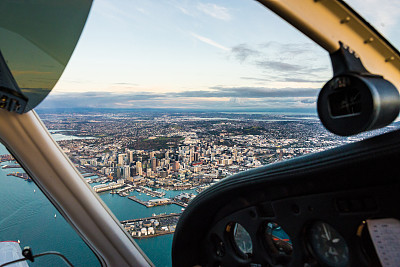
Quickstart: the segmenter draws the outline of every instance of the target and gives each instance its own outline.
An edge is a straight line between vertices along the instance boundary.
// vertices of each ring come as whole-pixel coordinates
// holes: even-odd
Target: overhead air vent
[[[320,92],[317,103],[318,113],[322,123],[328,130],[335,134],[343,136],[348,136],[383,127],[391,123],[399,115],[400,101],[399,93],[393,84],[386,80],[381,76],[372,74],[367,71],[363,65],[359,57],[347,47],[340,43],[340,49],[330,55],[334,72],[334,77],[324,85]]]

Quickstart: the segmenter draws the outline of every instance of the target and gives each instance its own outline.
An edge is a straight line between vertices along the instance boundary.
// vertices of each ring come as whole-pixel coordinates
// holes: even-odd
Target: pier
[[[171,199],[166,198],[154,199],[146,201],[143,201],[139,199],[134,196],[133,196],[128,197],[128,198],[138,203],[147,207],[148,208],[157,206],[161,206],[166,205],[173,204],[173,200],[172,202]]]
[[[25,173],[14,172],[12,173],[7,174],[7,176],[13,176],[29,181],[32,179]]]
[[[171,234],[175,232],[176,225],[178,221],[181,214],[179,213],[173,213],[167,214],[154,215],[151,217],[142,218],[122,221],[120,222],[127,232],[134,238],[138,239],[154,237],[164,235]]]
[[[18,164],[16,165],[6,165],[2,166],[2,169],[17,168],[23,168]]]
[[[128,184],[127,186],[125,183],[125,187],[122,188],[115,191],[113,190],[109,193],[116,194],[117,194],[122,197],[129,196],[129,193],[134,191],[135,189],[135,187],[131,185]]]
[[[153,197],[161,197],[165,196],[165,192],[163,192],[155,191],[149,188],[142,186],[138,186],[140,187],[135,190],[140,193],[144,193]]]
[[[94,176],[97,174],[89,173],[85,173],[81,175],[84,177],[84,178]]]
[[[139,199],[135,196],[130,196],[129,199],[134,201],[149,208],[159,206],[161,206],[173,204],[186,208],[188,204],[180,202],[167,198],[153,199],[146,201],[141,200]]]
[[[13,155],[7,154],[5,155],[0,155],[0,163],[10,161],[14,161],[15,159],[11,156]]]
[[[105,177],[99,177],[97,178],[91,178],[85,179],[89,184],[94,183],[103,183],[111,181],[109,178]]]
[[[96,193],[104,192],[107,191],[123,187],[126,184],[120,183],[110,182],[112,183],[107,184],[103,184],[94,186],[93,189]]]
[[[174,204],[185,208],[189,205],[188,204],[181,202],[176,201],[172,201],[171,205],[172,204]]]
[[[172,213],[168,214],[158,214],[160,215],[153,214],[153,216],[149,217],[133,219],[120,221],[121,224],[123,224],[137,222],[147,220],[156,219],[169,218],[178,217],[183,213]]]

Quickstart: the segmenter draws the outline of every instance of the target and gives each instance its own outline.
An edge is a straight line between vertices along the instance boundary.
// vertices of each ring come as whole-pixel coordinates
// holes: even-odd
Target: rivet
[[[343,19],[339,22],[341,22],[341,24],[348,23],[351,19],[348,15],[347,17]]]
[[[374,41],[374,39],[375,38],[371,37],[363,42],[366,43],[364,44],[370,43]]]
[[[385,58],[385,62],[387,62],[395,60],[395,58],[396,57],[392,56],[390,57],[386,59]]]

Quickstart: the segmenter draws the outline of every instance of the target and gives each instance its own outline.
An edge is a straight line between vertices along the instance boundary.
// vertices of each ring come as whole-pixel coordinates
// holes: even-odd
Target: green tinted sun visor
[[[26,112],[36,107],[49,93],[56,84],[69,60],[84,27],[93,0],[1,0],[0,5],[0,107],[21,113]],[[25,100],[27,105],[19,105],[20,109],[4,107],[12,104],[6,100],[13,95]]]

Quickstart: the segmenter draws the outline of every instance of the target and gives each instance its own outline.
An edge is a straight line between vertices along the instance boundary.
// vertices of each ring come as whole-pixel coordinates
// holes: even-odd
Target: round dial
[[[318,261],[328,266],[333,267],[343,267],[348,265],[349,261],[349,256],[348,247],[344,239],[333,227],[326,223],[322,222],[316,222],[310,227],[309,232],[309,242],[313,252]]]

